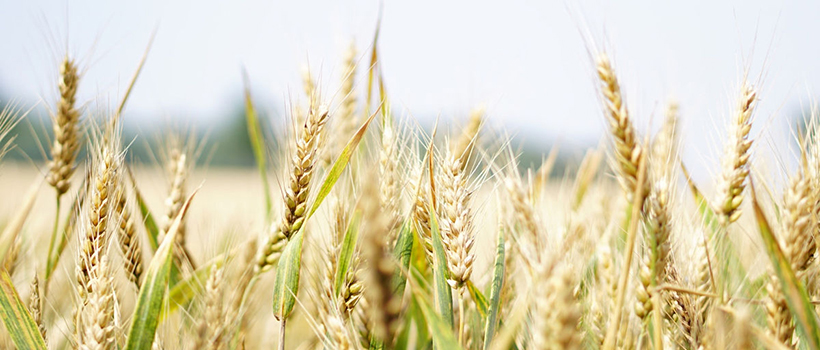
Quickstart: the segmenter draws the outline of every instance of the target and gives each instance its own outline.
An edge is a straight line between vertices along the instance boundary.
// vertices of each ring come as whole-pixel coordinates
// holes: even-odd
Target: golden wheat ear
[[[392,347],[394,336],[400,321],[399,316],[402,307],[401,302],[402,296],[393,294],[393,277],[396,272],[397,265],[389,253],[384,233],[389,226],[389,219],[381,208],[380,198],[374,182],[364,186],[361,202],[363,220],[365,220],[361,234],[363,245],[363,255],[367,262],[367,287],[365,291],[365,296],[368,301],[372,302],[377,311],[372,313],[373,317],[375,336],[384,342],[388,347]]]
[[[58,87],[60,96],[53,118],[53,128],[54,138],[51,148],[51,158],[47,180],[50,185],[54,187],[57,192],[58,197],[67,192],[70,186],[70,180],[75,168],[74,164],[77,156],[80,144],[79,119],[81,114],[76,105],[76,95],[80,78],[77,67],[74,61],[66,56],[60,66],[60,76]]]
[[[746,179],[749,175],[750,167],[749,160],[751,155],[750,150],[752,143],[750,136],[752,117],[757,101],[757,91],[745,81],[741,85],[741,93],[729,129],[729,133],[727,137],[721,162],[722,167],[719,180],[716,186],[717,193],[716,210],[723,225],[737,221],[741,214],[740,207],[744,197],[743,193],[746,185]]]
[[[141,278],[143,267],[143,261],[140,238],[137,234],[132,202],[127,197],[124,176],[118,176],[120,182],[114,194],[114,217],[118,220],[117,231],[117,238],[124,265],[124,271],[129,281],[139,290],[141,283]]]
[[[318,153],[321,149],[320,144],[325,127],[329,119],[329,112],[326,106],[314,106],[310,110],[306,121],[302,124],[297,124],[297,134],[293,136],[293,144],[292,153],[289,157],[287,179],[283,189],[283,212],[278,223],[272,225],[257,255],[257,260],[254,275],[268,270],[277,262],[287,240],[301,228],[307,214],[307,209],[313,175],[316,166]]]
[[[614,145],[614,155],[617,168],[617,177],[624,189],[630,202],[632,197],[637,190],[639,163],[645,152],[636,135],[633,124],[623,99],[620,85],[609,58],[604,53],[597,58],[596,67],[600,83],[600,90],[603,98],[604,110]]]
[[[220,349],[224,347],[225,337],[225,329],[227,326],[227,321],[223,304],[223,290],[224,292],[223,277],[224,269],[213,264],[210,268],[209,276],[206,282],[204,294],[204,302],[202,314],[196,326],[196,336],[193,349],[206,349],[204,348]]]

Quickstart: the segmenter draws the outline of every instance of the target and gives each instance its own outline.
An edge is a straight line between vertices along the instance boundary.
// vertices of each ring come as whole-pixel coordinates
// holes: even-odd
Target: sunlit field
[[[288,102],[282,128],[258,110],[253,72],[244,72],[242,138],[246,150],[227,157],[252,157],[255,167],[210,166],[209,153],[221,145],[200,134],[165,127],[158,142],[127,125],[129,92],[140,87],[141,63],[126,89],[105,103],[77,101],[77,91],[94,88],[94,82],[85,80],[74,52],[62,53],[51,88],[57,98],[39,102],[50,118],[36,121],[26,104],[7,101],[0,117],[0,272],[0,347],[26,349],[465,349],[820,349],[820,273],[816,240],[820,231],[820,116],[812,108],[782,143],[751,127],[767,120],[756,113],[765,82],[751,66],[735,81],[719,126],[720,162],[706,181],[692,181],[680,151],[687,146],[679,128],[688,107],[665,97],[650,129],[635,126],[649,116],[631,110],[621,85],[640,86],[639,82],[623,81],[610,49],[589,42],[590,90],[596,93],[605,130],[601,144],[571,158],[555,147],[525,162],[521,146],[483,106],[439,118],[431,127],[418,121],[385,81],[377,36],[369,43],[351,46],[338,57],[335,71],[319,80],[316,72],[302,71],[302,84]],[[46,160],[29,157],[18,143],[33,134]],[[767,149],[793,149],[792,159],[767,159]],[[152,161],[137,160],[138,149],[147,149]]]

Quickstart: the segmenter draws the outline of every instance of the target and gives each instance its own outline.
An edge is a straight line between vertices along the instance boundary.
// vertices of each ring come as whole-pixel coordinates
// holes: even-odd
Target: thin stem
[[[695,290],[679,286],[667,284],[662,284],[655,288],[658,290],[665,290],[672,291],[689,294],[713,298],[718,298],[720,297],[716,294]]]
[[[44,288],[44,294],[47,293],[48,288],[47,288],[49,279],[51,274],[54,267],[53,257],[54,251],[54,244],[57,239],[57,235],[59,226],[60,216],[61,200],[61,196],[58,194],[56,197],[56,206],[54,223],[51,237],[48,250],[47,256],[45,277]]]
[[[609,321],[603,347],[604,350],[611,350],[615,348],[617,335],[620,324],[626,293],[626,289],[632,261],[637,232],[637,228],[638,218],[641,212],[642,205],[645,194],[643,188],[646,178],[646,157],[642,157],[639,161],[639,168],[636,189],[634,193],[630,223],[627,235],[626,249],[624,251],[624,262],[621,273],[617,291],[615,308]]]
[[[278,349],[280,350],[284,350],[285,348],[285,338],[286,322],[287,318],[283,318],[280,323],[279,345]]]
[[[653,314],[653,325],[654,331],[653,333],[654,349],[659,350],[663,350],[662,331],[662,323],[661,304],[660,295],[659,291],[652,292]]]
[[[251,279],[245,289],[238,308],[240,315],[243,315],[245,311],[246,304],[251,291],[258,280],[259,274],[255,274],[255,275],[251,277]]]
[[[459,321],[458,336],[459,344],[464,345],[464,323],[465,325],[464,318],[464,309],[465,305],[464,300],[464,289],[467,287],[460,287],[459,290],[459,296],[458,294],[459,302]]]

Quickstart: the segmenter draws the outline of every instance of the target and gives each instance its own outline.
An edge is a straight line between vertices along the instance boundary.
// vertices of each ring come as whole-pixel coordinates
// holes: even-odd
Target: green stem
[[[283,318],[280,323],[281,324],[280,329],[279,340],[279,344],[278,349],[280,350],[284,350],[285,348],[285,338],[286,322],[287,318]]]
[[[45,276],[44,289],[44,295],[48,290],[48,282],[54,268],[54,245],[56,241],[59,227],[60,216],[61,200],[61,196],[58,194],[56,198],[56,206],[54,223],[51,237],[48,250],[47,257]]]
[[[242,296],[238,309],[240,315],[243,315],[245,311],[246,304],[251,291],[256,283],[258,279],[259,274],[255,274],[251,279],[245,289]]]
[[[464,345],[464,324],[465,326],[464,317],[464,310],[465,306],[464,299],[464,291],[467,287],[461,287],[458,294],[459,302],[459,317],[458,336],[459,344]]]

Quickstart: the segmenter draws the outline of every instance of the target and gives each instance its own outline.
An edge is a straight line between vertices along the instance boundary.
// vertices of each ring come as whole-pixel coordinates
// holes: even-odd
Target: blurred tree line
[[[178,123],[138,123],[139,117],[125,113],[122,141],[128,148],[127,162],[155,165],[163,149],[165,138],[171,129],[193,134],[198,146],[202,144],[202,154],[196,161],[201,165],[224,167],[254,167],[254,158],[246,126],[244,105],[238,102],[226,118],[218,118],[217,122],[204,125],[186,125]],[[47,159],[53,134],[51,120],[44,106],[38,105],[12,130],[11,135],[16,135],[15,147],[7,156],[7,160],[43,162]],[[10,102],[15,104],[18,110],[28,110],[31,106],[18,101],[11,101],[0,94],[0,106],[4,107]],[[263,130],[271,131],[269,120],[265,114],[261,115]],[[80,151],[79,159],[86,157],[85,146]],[[81,122],[88,123],[89,113],[85,113]],[[276,142],[270,142],[268,147],[275,147]]]
[[[202,153],[197,159],[198,164],[213,167],[254,167],[255,162],[246,123],[244,102],[238,99],[227,116],[205,125],[178,125],[172,121],[152,123],[139,123],[140,116],[131,114],[126,110],[124,117],[122,141],[125,146],[129,146],[127,162],[156,166],[162,153],[165,137],[170,130],[188,131],[193,132],[198,144],[202,144]],[[12,130],[11,135],[16,135],[15,148],[6,156],[9,161],[33,162],[39,164],[47,161],[52,137],[52,123],[45,106],[39,104]],[[282,133],[274,132],[274,125],[283,125],[281,119],[284,114],[276,110],[267,112],[259,109],[261,128],[265,133],[269,154],[277,154],[277,149],[282,143],[274,138]],[[518,151],[518,161],[522,169],[529,166],[537,168],[544,160],[549,149],[543,145],[535,146],[531,144],[527,146],[519,140],[513,140],[514,149]],[[554,175],[563,175],[568,164],[570,168],[576,166],[584,151],[580,148],[562,147],[553,172]],[[3,95],[0,88],[0,107],[12,102],[21,110],[28,110],[33,104],[27,104],[16,100],[11,101]],[[88,123],[88,116],[96,114],[86,111],[82,119],[83,123]],[[86,158],[85,147],[80,150],[79,160]],[[426,126],[429,130],[432,125]]]

